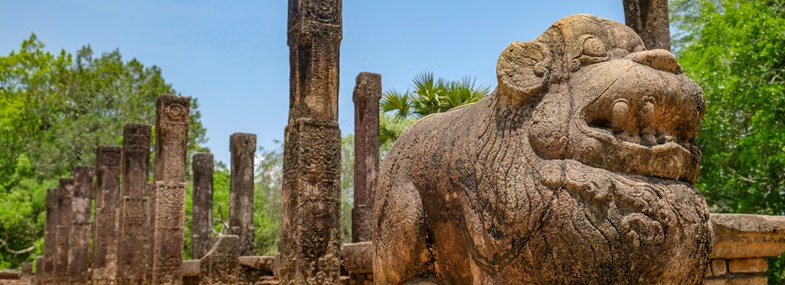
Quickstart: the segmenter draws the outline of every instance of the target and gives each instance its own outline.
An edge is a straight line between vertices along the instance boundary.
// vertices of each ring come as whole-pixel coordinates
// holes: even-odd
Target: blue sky
[[[85,44],[90,44],[95,52],[102,53],[118,48],[126,61],[137,57],[143,64],[160,66],[165,79],[184,95],[198,97],[208,140],[207,145],[219,161],[229,162],[229,136],[235,132],[256,133],[258,145],[268,148],[274,147],[273,140],[282,140],[287,117],[289,86],[288,48],[286,44],[287,1],[132,0],[104,1],[67,0],[4,1],[0,6],[0,54],[7,55],[34,31],[51,51],[67,50],[72,53]],[[368,71],[382,74],[383,89],[406,90],[415,74],[428,71],[447,79],[458,79],[472,75],[479,84],[495,87],[495,66],[498,55],[510,42],[534,39],[556,20],[571,14],[586,13],[623,22],[622,1],[566,1],[527,1],[399,0],[393,1],[343,0],[343,37],[340,60],[339,122],[344,135],[353,131],[353,107],[351,96],[357,72]]]

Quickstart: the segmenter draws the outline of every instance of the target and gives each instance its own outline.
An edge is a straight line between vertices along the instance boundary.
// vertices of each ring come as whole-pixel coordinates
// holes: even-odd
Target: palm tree
[[[414,90],[402,92],[392,89],[385,92],[380,104],[382,115],[380,122],[380,142],[383,148],[388,148],[398,138],[405,128],[412,124],[418,119],[431,114],[443,112],[459,106],[475,102],[490,94],[491,90],[489,86],[477,86],[474,79],[468,76],[456,81],[449,81],[441,78],[435,79],[433,73],[425,72],[415,76],[413,83]]]

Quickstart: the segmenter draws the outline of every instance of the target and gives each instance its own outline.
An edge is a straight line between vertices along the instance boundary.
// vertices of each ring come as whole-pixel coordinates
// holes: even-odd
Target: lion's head
[[[632,29],[618,23],[588,15],[575,15],[560,20],[533,42],[513,42],[500,56],[497,67],[499,95],[505,97],[507,104],[539,104],[532,115],[533,128],[529,138],[535,152],[545,159],[573,159],[585,165],[620,173],[632,174],[690,182],[694,182],[699,172],[700,154],[694,141],[705,106],[702,90],[684,75],[674,55],[664,50],[646,50],[641,40]]]

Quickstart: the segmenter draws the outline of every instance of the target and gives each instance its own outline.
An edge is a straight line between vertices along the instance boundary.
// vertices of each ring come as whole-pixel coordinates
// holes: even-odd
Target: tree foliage
[[[677,27],[674,39],[675,50],[686,73],[703,88],[707,102],[707,108],[697,141],[703,155],[701,174],[697,185],[706,198],[713,212],[729,212],[785,215],[785,0],[676,0],[671,3],[673,24]],[[769,259],[769,284],[785,284],[785,255]]]
[[[676,34],[676,50],[685,72],[703,88],[707,102],[707,109],[697,142],[703,153],[702,172],[697,184],[706,197],[713,211],[770,214],[785,214],[785,123],[785,31],[785,0],[759,0],[753,1],[731,0],[711,0],[692,1],[680,0],[674,2],[674,23],[680,32]]]
[[[158,96],[165,94],[179,94],[164,79],[159,68],[155,66],[147,67],[135,59],[124,61],[118,49],[96,56],[89,45],[81,48],[74,54],[62,50],[56,54],[46,51],[43,43],[34,34],[22,42],[20,49],[0,58],[0,204],[5,208],[0,213],[0,268],[15,267],[22,261],[31,259],[34,253],[40,253],[40,239],[43,235],[43,216],[46,188],[56,187],[58,177],[69,176],[75,165],[94,165],[96,147],[101,144],[121,144],[123,125],[134,122],[152,124],[155,120],[155,102]],[[206,141],[197,101],[191,100],[191,122],[188,141],[189,151],[203,150],[202,144]],[[19,252],[35,244],[32,250]]]
[[[432,73],[426,72],[415,76],[412,82],[414,89],[403,92],[393,89],[385,92],[380,103],[382,114],[380,120],[380,141],[383,149],[387,148],[398,138],[405,128],[412,124],[418,119],[431,114],[445,112],[455,107],[475,102],[490,94],[491,90],[489,86],[479,86],[475,84],[475,80],[470,77],[465,77],[460,80],[447,80],[440,78],[436,79]]]

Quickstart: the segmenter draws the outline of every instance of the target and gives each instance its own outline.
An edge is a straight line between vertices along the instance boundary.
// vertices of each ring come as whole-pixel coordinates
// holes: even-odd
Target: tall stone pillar
[[[44,273],[44,257],[42,256],[37,256],[35,260],[35,267],[36,269],[34,273],[33,279],[31,283],[35,285],[43,285]]]
[[[626,25],[636,31],[643,41],[647,49],[658,49],[671,50],[670,39],[668,4],[668,0],[623,0]]]
[[[59,192],[58,214],[59,218],[57,228],[57,251],[55,260],[53,284],[68,284],[68,271],[70,230],[72,218],[72,202],[74,190],[74,179],[68,178],[62,178],[59,182]]]
[[[288,124],[285,131],[281,238],[277,268],[278,276],[282,284],[338,284],[340,263],[340,134],[338,123],[339,53],[342,34],[342,0],[289,0],[288,33],[288,44],[290,48],[290,104]]]
[[[129,124],[124,127],[122,155],[122,195],[118,226],[119,235],[117,249],[117,285],[128,285],[145,284],[145,272],[148,268],[148,258],[144,246],[149,243],[152,229],[148,227],[148,200],[145,196],[145,189],[147,185],[151,142],[151,125]]]
[[[254,239],[255,229],[253,221],[254,183],[254,159],[256,147],[256,135],[245,133],[233,133],[230,138],[231,165],[230,188],[230,217],[229,222],[230,230],[230,234],[237,235],[240,239],[240,255],[247,256],[254,255]]]
[[[382,95],[381,80],[381,74],[362,72],[356,77],[356,84],[353,95],[353,99],[355,106],[355,138],[354,145],[355,153],[354,176],[354,207],[352,211],[352,242],[362,242],[371,240],[371,221],[373,213],[373,200],[378,181],[379,167],[379,101]]]
[[[117,271],[117,232],[118,210],[120,194],[120,175],[122,152],[122,148],[117,146],[108,146],[102,145],[97,148],[96,163],[96,190],[94,226],[95,230],[93,247],[92,270],[93,285],[106,285],[115,284]]]
[[[36,266],[36,279],[40,281],[40,284],[50,283],[50,282],[54,276],[56,259],[58,247],[57,240],[57,230],[59,219],[60,190],[55,188],[56,189],[48,189],[46,196],[46,204],[44,240],[43,257],[42,266]]]
[[[211,247],[212,224],[213,186],[214,164],[213,154],[207,153],[198,153],[193,155],[192,164],[193,181],[191,237],[191,250],[190,255],[192,259],[198,259],[203,257]]]
[[[158,97],[157,104],[156,135],[154,172],[155,211],[154,215],[152,284],[182,284],[182,275],[181,271],[184,239],[185,209],[185,173],[186,149],[189,121],[189,111],[190,97],[168,96]]]
[[[72,203],[72,220],[70,230],[68,268],[68,272],[70,284],[75,285],[87,285],[90,279],[89,272],[89,242],[91,226],[90,222],[91,204],[90,195],[92,188],[94,168],[89,166],[76,166],[74,173],[74,189]]]
[[[154,183],[148,182],[145,188],[145,199],[147,199],[147,204],[146,213],[147,217],[146,228],[150,230],[149,238],[143,249],[147,258],[146,263],[147,267],[145,271],[145,280],[146,284],[151,284],[152,280],[152,268],[154,257],[153,250],[155,247],[155,240],[153,237],[153,233],[155,218],[155,207],[156,195],[154,187]]]

